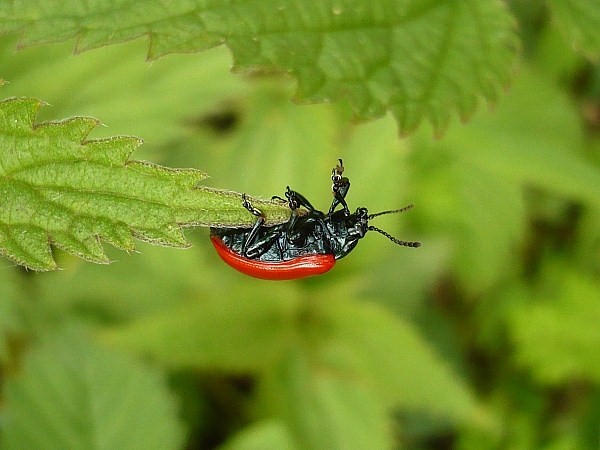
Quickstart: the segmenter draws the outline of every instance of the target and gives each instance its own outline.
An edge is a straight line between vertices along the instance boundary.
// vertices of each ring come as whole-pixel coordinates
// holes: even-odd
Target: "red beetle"
[[[253,228],[221,228],[211,227],[211,240],[220,257],[233,268],[249,276],[271,280],[286,280],[297,279],[324,273],[330,270],[338,259],[342,258],[354,249],[358,242],[369,231],[375,231],[385,236],[398,245],[409,247],[419,247],[421,243],[398,240],[384,231],[368,224],[369,220],[380,215],[403,212],[413,207],[412,204],[401,209],[369,214],[366,208],[362,207],[351,213],[345,200],[350,184],[348,178],[342,176],[344,168],[341,158],[332,172],[332,189],[334,197],[332,204],[327,214],[315,209],[305,197],[287,187],[286,198],[292,213],[289,222],[269,227],[263,226],[265,218],[261,211],[253,207],[244,194],[242,198],[242,205],[257,218]],[[304,207],[308,212],[304,214],[298,214],[299,207]],[[343,207],[336,211],[338,204]]]

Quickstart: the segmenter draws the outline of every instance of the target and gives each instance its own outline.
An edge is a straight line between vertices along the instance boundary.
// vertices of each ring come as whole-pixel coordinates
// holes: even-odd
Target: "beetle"
[[[332,186],[333,200],[328,212],[324,213],[314,208],[305,197],[288,186],[285,193],[286,199],[275,196],[274,199],[287,202],[291,211],[290,219],[285,223],[268,227],[264,225],[265,217],[261,211],[253,206],[244,193],[242,197],[242,206],[257,218],[252,228],[232,228],[210,227],[211,241],[222,260],[235,269],[252,277],[270,280],[292,280],[325,273],[333,267],[336,261],[351,252],[368,231],[375,231],[383,235],[398,245],[408,247],[419,247],[421,243],[400,240],[380,229],[369,224],[369,220],[381,215],[404,212],[411,209],[413,205],[398,209],[369,214],[367,208],[359,207],[355,212],[351,213],[345,199],[350,187],[349,179],[343,176],[344,167],[341,158],[332,171]]]

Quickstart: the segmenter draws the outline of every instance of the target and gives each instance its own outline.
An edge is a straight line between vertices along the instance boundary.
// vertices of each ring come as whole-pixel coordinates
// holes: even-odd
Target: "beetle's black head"
[[[367,208],[361,207],[357,209],[355,213],[348,215],[341,209],[330,216],[329,226],[336,241],[333,246],[335,249],[334,253],[337,259],[341,259],[354,249],[360,239],[364,237],[368,231],[375,231],[385,236],[398,245],[409,247],[419,247],[421,242],[404,241],[397,239],[386,232],[374,226],[369,225],[369,221],[375,217],[382,215],[402,212],[412,208],[412,204],[407,207],[397,210],[386,211],[369,215]]]

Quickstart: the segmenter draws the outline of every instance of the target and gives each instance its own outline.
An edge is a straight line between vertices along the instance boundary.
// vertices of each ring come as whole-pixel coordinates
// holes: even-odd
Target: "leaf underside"
[[[286,72],[298,79],[298,100],[314,102],[348,99],[356,119],[365,120],[381,116],[390,110],[396,118],[401,132],[405,134],[413,130],[424,120],[431,122],[439,135],[446,126],[455,110],[463,120],[469,118],[476,108],[479,97],[493,103],[509,80],[517,49],[513,20],[500,0],[450,0],[444,1],[398,0],[307,0],[299,3],[277,0],[192,0],[170,3],[168,8],[149,0],[116,0],[110,3],[57,0],[50,6],[42,0],[24,2],[9,0],[0,12],[0,32],[20,32],[22,47],[77,38],[77,52],[143,36],[149,36],[149,58],[156,58],[167,53],[196,51],[223,44],[231,48],[237,71],[262,69]]]
[[[139,138],[124,136],[86,141],[87,134],[100,123],[94,118],[80,117],[34,125],[34,120],[41,104],[39,100],[22,98],[0,101],[0,252],[17,263],[35,270],[49,270],[57,268],[51,250],[52,245],[90,261],[100,263],[109,263],[101,243],[101,239],[121,249],[134,250],[133,238],[165,246],[182,247],[190,246],[183,233],[182,227],[222,225],[249,225],[256,219],[242,208],[240,194],[198,187],[197,183],[206,176],[196,169],[170,169],[146,162],[129,160],[129,156],[142,143]],[[289,215],[287,208],[255,199],[272,223],[285,221]]]

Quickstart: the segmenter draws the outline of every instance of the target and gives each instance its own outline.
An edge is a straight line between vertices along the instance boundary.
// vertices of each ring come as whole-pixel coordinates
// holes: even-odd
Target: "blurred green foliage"
[[[350,108],[344,104],[294,105],[292,81],[260,74],[230,75],[231,56],[223,47],[192,55],[170,55],[149,63],[143,60],[147,43],[135,41],[71,56],[72,43],[14,51],[16,36],[1,38],[2,77],[10,81],[2,95],[38,97],[51,104],[40,111],[44,120],[85,114],[100,118],[107,126],[93,130],[93,136],[138,135],[147,142],[133,156],[173,167],[195,167],[211,175],[208,185],[269,197],[292,185],[323,209],[329,205],[330,166],[342,156],[353,186],[348,198],[351,208],[362,204],[375,211],[416,203],[416,208],[404,217],[382,217],[377,225],[402,238],[422,240],[424,247],[415,251],[392,246],[386,239],[370,235],[328,275],[296,282],[275,283],[249,279],[224,266],[211,249],[205,228],[186,232],[194,247],[181,251],[140,244],[132,255],[106,248],[113,265],[97,266],[56,251],[62,271],[42,274],[29,273],[5,260],[0,269],[0,431],[4,448],[149,448],[300,449],[304,448],[511,449],[598,449],[600,428],[600,67],[587,57],[597,51],[598,37],[590,25],[574,30],[578,18],[544,3],[514,0],[510,5],[519,24],[523,53],[512,85],[492,109],[466,124],[452,124],[443,138],[433,141],[431,128],[400,140],[392,116],[360,125],[349,124]],[[554,14],[563,34],[558,34],[549,14]],[[572,38],[585,52],[572,50]]]
[[[512,19],[503,2],[494,0],[433,1],[409,0],[400,5],[394,0],[337,0],[333,1],[305,0],[301,3],[270,0],[255,2],[232,0],[179,1],[170,3],[168,8],[152,0],[117,0],[81,3],[75,0],[53,0],[49,8],[47,0],[6,0],[0,13],[0,32],[19,33],[19,46],[53,43],[75,38],[75,47],[78,52],[143,37],[147,44],[147,56],[152,59],[172,53],[192,53],[224,44],[231,50],[235,70],[284,73],[297,79],[297,97],[305,102],[344,100],[350,105],[354,118],[364,120],[377,118],[389,111],[394,115],[402,132],[409,133],[427,119],[439,134],[446,128],[454,111],[465,119],[475,111],[479,96],[491,102],[499,97],[501,86],[508,84],[518,45]],[[568,9],[562,13],[566,22],[579,19],[571,18]],[[585,22],[594,25],[593,19]]]

